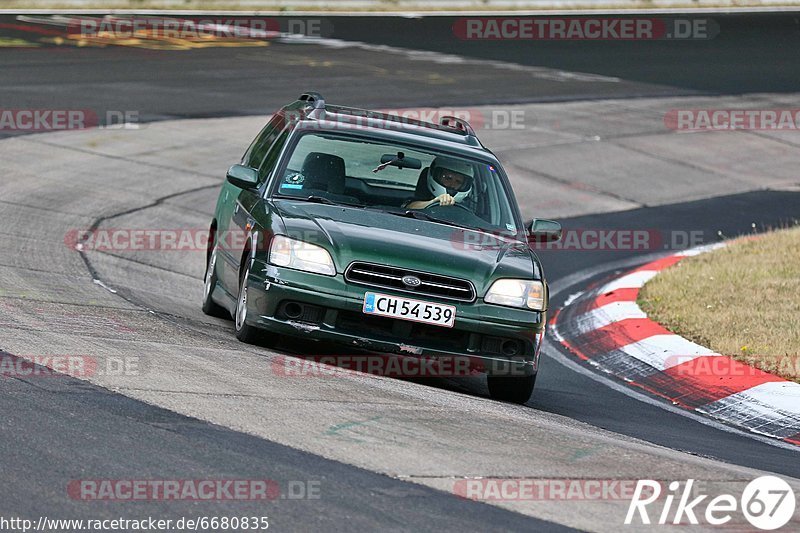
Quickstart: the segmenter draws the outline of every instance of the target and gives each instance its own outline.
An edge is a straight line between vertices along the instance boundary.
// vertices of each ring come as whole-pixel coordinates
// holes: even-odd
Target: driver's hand
[[[454,205],[455,201],[454,197],[446,193],[443,193],[432,200],[431,203],[439,202],[439,205],[444,206]]]

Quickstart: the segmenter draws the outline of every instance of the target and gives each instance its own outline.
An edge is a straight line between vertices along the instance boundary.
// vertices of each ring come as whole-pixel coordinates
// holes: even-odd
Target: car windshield
[[[511,203],[497,168],[489,163],[437,152],[425,146],[410,146],[340,134],[314,132],[303,134],[295,145],[277,186],[277,197],[293,197],[319,202],[358,206],[465,227],[503,233],[516,233],[517,229]],[[430,202],[443,194],[447,194],[453,201]]]

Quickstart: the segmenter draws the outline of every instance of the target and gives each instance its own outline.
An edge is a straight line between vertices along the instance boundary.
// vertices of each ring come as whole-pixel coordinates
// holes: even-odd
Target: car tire
[[[254,327],[247,324],[247,307],[248,281],[251,268],[251,261],[245,257],[247,264],[243,270],[240,278],[239,293],[237,300],[234,317],[235,333],[237,339],[244,343],[260,345],[266,347],[272,347],[278,343],[279,336],[275,334],[269,334],[263,330]]]
[[[536,380],[537,374],[526,376],[505,376],[501,375],[493,376],[491,375],[487,376],[487,383],[491,398],[495,400],[521,404],[526,403],[530,398],[534,389]]]
[[[204,282],[204,286],[202,310],[206,315],[229,320],[231,319],[230,313],[224,308],[213,301],[212,295],[217,283],[216,267],[217,255],[217,247],[215,246],[209,256]]]

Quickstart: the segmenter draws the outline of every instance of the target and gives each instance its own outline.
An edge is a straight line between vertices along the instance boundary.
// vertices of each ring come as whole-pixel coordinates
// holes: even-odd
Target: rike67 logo
[[[695,480],[689,479],[681,487],[681,482],[673,481],[668,484],[668,491],[664,495],[661,482],[651,480],[638,480],[624,523],[627,525],[639,523],[647,525],[654,523],[661,525],[670,524],[686,524],[697,525],[703,522],[710,525],[719,526],[726,524],[732,520],[735,514],[741,513],[750,525],[761,530],[775,530],[787,525],[794,515],[796,504],[796,496],[790,485],[781,478],[774,476],[762,476],[748,483],[738,500],[733,494],[719,494],[708,501],[709,495],[695,489]],[[652,505],[658,501],[664,503],[660,511]]]

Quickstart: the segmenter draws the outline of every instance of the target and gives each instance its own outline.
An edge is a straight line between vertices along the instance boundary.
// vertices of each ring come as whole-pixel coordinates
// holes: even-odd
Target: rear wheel
[[[268,347],[274,346],[277,342],[278,336],[274,334],[268,334],[264,331],[247,324],[248,310],[247,306],[248,300],[248,283],[251,267],[250,259],[246,258],[247,264],[243,270],[240,279],[239,295],[237,301],[235,313],[235,333],[238,340],[250,344],[256,344]]]
[[[216,267],[217,255],[217,246],[215,245],[210,254],[204,282],[204,287],[202,309],[204,313],[210,316],[227,319],[231,318],[229,312],[221,306],[217,304],[213,301],[212,296],[217,283]]]
[[[501,375],[493,376],[491,375],[487,376],[487,382],[491,398],[500,401],[522,404],[526,403],[530,398],[535,386],[536,378],[536,374],[526,376],[505,376]]]

